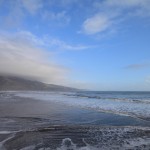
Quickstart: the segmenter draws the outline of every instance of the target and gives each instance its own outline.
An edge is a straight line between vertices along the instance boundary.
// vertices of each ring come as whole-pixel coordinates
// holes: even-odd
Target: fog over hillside
[[[37,81],[26,79],[20,77],[8,76],[2,76],[1,74],[0,79],[0,89],[1,91],[6,90],[24,90],[41,91],[69,91],[78,90],[73,88],[57,85],[51,84],[47,84]]]

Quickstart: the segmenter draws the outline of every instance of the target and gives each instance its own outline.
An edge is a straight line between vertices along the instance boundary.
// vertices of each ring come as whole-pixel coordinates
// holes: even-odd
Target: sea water
[[[150,92],[105,92],[89,91],[67,92],[59,92],[21,91],[14,91],[9,92],[5,92],[1,93],[2,97],[6,97],[1,99],[3,101],[7,100],[8,103],[13,103],[12,99],[18,99],[27,100],[32,99],[36,101],[50,102],[52,104],[61,104],[65,108],[67,113],[73,113],[74,110],[78,110],[78,112],[74,114],[78,118],[79,122],[76,120],[72,121],[73,125],[67,124],[67,120],[70,118],[65,117],[65,125],[59,124],[64,122],[60,118],[61,114],[56,115],[55,118],[59,119],[56,125],[51,125],[47,120],[35,118],[23,117],[5,117],[0,118],[2,128],[9,129],[0,131],[0,137],[7,137],[0,142],[0,149],[5,150],[17,149],[20,150],[117,150],[115,149],[122,150],[134,149],[149,150],[150,148]],[[134,126],[134,124],[126,124],[126,126],[117,126],[112,126],[106,121],[105,125],[100,122],[93,126],[92,122],[86,123],[84,125],[80,125],[81,121],[81,117],[87,118],[90,120],[90,115],[93,117],[91,120],[94,120],[94,116],[90,114],[95,112],[96,112],[96,118],[102,117],[97,113],[103,113],[103,123],[105,120],[105,113],[116,115],[123,116],[124,122],[129,115],[134,123],[134,118],[141,120],[140,124],[138,126]],[[19,129],[15,131],[9,131],[13,125],[15,129]],[[22,124],[25,124],[24,128],[20,128]],[[29,124],[32,124],[31,128],[28,127]],[[143,127],[142,122],[146,122]],[[44,122],[47,122],[46,126],[45,127]],[[89,116],[83,116],[88,114]]]
[[[16,93],[17,97],[18,96],[29,98],[37,99],[54,102],[56,103],[60,103],[64,104],[68,106],[73,106],[81,108],[93,110],[103,112],[108,112],[116,114],[125,115],[140,118],[144,120],[150,121],[150,92],[101,92],[81,91],[83,92],[62,93],[60,92],[59,94],[54,92],[28,92]]]

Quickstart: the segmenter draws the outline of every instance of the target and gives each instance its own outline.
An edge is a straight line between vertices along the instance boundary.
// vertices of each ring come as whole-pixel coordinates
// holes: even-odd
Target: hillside
[[[34,81],[18,77],[6,76],[0,76],[0,91],[7,90],[21,90],[38,91],[74,91],[78,89],[63,86],[51,84],[46,84],[38,81]]]

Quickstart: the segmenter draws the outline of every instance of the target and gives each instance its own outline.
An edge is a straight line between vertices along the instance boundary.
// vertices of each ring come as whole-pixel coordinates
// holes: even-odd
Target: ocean
[[[150,149],[150,92],[133,92],[91,91],[63,92],[51,92],[29,91],[2,91],[0,94],[0,148],[3,150],[49,150],[53,149],[60,150],[112,150],[142,149],[146,150]]]

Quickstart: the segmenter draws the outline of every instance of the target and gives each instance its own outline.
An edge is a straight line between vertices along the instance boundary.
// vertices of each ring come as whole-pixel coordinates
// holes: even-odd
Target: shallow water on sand
[[[59,93],[61,94],[54,93],[44,92],[46,93],[41,92],[37,93],[38,92],[26,92],[22,93],[15,94],[22,97],[37,99],[41,99],[40,100],[53,102],[57,103],[61,103],[68,106],[74,106],[80,108],[88,109],[96,111],[107,112],[109,112],[115,114],[126,115],[143,119],[144,120],[150,120],[150,93],[148,92],[87,92],[67,93]]]
[[[0,92],[0,150],[14,150],[12,149],[21,150],[54,150],[52,149],[60,150],[102,150],[117,149],[121,150],[130,149],[142,149],[146,150],[150,149],[150,132],[149,109],[149,101],[150,97],[149,93],[144,94],[142,93],[103,93],[95,93],[90,94],[86,92],[71,93],[39,92],[19,92]]]

